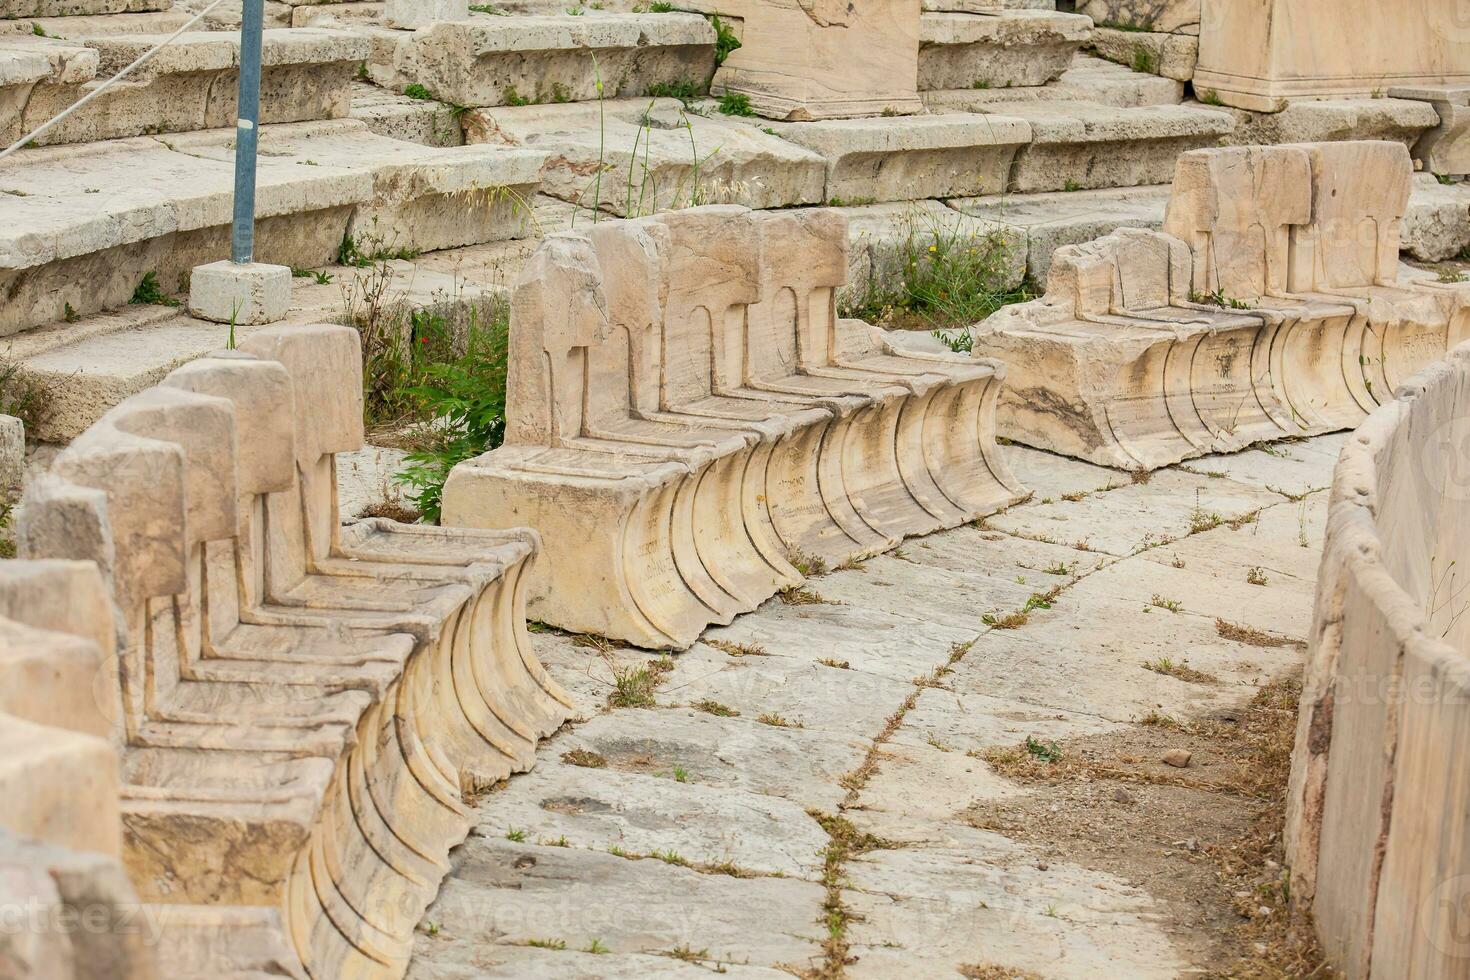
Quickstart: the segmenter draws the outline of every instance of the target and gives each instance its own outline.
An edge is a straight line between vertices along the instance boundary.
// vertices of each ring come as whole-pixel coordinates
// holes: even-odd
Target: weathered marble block
[[[1148,470],[1199,455],[1242,448],[1252,442],[1354,427],[1415,371],[1470,335],[1470,287],[1398,277],[1399,237],[1413,173],[1407,151],[1400,143],[1362,142],[1200,150],[1181,156],[1162,232],[1125,229],[1091,243],[1061,248],[1053,259],[1045,298],[1004,309],[975,328],[975,352],[1007,361],[1013,370],[1001,411],[1000,434],[1027,444],[1122,468]]]
[[[1386,3],[1376,0],[1202,0],[1199,59],[1193,80],[1196,91],[1211,91],[1225,104],[1258,111],[1277,111],[1293,98],[1367,97],[1397,86],[1470,85],[1470,22],[1458,0],[1413,0],[1407,3]]]
[[[1465,614],[1463,568],[1470,559],[1470,524],[1464,517],[1470,489],[1466,434],[1470,424],[1470,345],[1463,345],[1410,379],[1361,426],[1343,450],[1333,481],[1294,751],[1285,834],[1294,904],[1312,915],[1327,958],[1345,977],[1453,977],[1463,971],[1462,909],[1470,857],[1466,824],[1470,793],[1459,748],[1470,731],[1470,621]]]
[[[797,0],[697,0],[697,8],[741,19],[741,47],[730,53],[715,75],[711,91],[746,95],[758,115],[792,121],[917,113],[923,108],[918,96],[920,18],[920,0],[825,0],[813,4]]]
[[[586,234],[549,237],[529,263],[515,291],[505,446],[455,468],[443,493],[446,525],[495,528],[527,523],[541,531],[547,552],[531,590],[531,615],[564,628],[615,637],[653,648],[687,648],[710,622],[726,623],[804,577],[800,569],[819,559],[831,564],[889,549],[903,538],[970,521],[1019,499],[1021,492],[997,455],[990,427],[1003,371],[993,362],[897,353],[875,327],[836,317],[834,296],[847,274],[847,222],[833,211],[753,212],[734,206],[713,206],[597,226]]]
[[[469,832],[471,810],[464,797],[533,764],[536,744],[565,720],[570,702],[537,663],[524,627],[524,572],[536,551],[535,533],[411,527],[377,519],[340,525],[334,456],[362,447],[361,338],[351,326],[307,326],[259,330],[234,350],[189,363],[107,413],[57,457],[49,474],[29,485],[16,522],[23,555],[91,561],[110,585],[104,611],[84,617],[118,638],[114,657],[92,685],[116,712],[109,731],[121,750],[122,858],[143,900],[179,908],[167,957],[174,969],[228,961],[246,972],[298,960],[312,976],[399,977],[406,969],[414,928],[448,869],[447,852]]]

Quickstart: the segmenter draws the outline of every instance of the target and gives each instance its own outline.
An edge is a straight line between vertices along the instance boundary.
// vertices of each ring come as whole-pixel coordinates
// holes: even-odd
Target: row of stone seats
[[[1470,789],[1462,750],[1470,733],[1470,630],[1464,568],[1470,560],[1470,521],[1465,520],[1470,424],[1470,344],[1464,344],[1401,385],[1395,396],[1365,422],[1346,444],[1334,476],[1293,755],[1285,834],[1293,904],[1312,917],[1330,964],[1348,978],[1457,977],[1465,975],[1464,909],[1470,861]]]
[[[17,517],[18,542],[26,557],[86,559],[105,570],[117,615],[116,669],[105,672],[104,702],[116,705],[114,729],[121,750],[124,863],[144,902],[278,908],[295,950],[312,976],[400,976],[406,967],[414,928],[448,868],[447,854],[472,824],[465,797],[533,764],[536,743],[563,723],[571,703],[537,663],[524,627],[524,569],[538,547],[534,533],[410,527],[376,518],[340,527],[334,454],[362,447],[361,339],[350,326],[276,327],[253,335],[236,351],[193,362],[113,409],[58,456],[49,473],[28,487]]]
[[[799,567],[815,558],[833,564],[887,550],[904,538],[967,522],[1016,501],[1022,493],[995,452],[992,419],[1004,367],[959,356],[898,354],[875,327],[836,316],[834,294],[847,278],[847,221],[834,211],[754,212],[738,206],[707,206],[550,237],[529,262],[514,293],[505,446],[454,468],[444,491],[445,524],[489,528],[531,525],[544,533],[548,561],[537,570],[530,613],[547,622],[656,648],[689,646],[709,622],[725,623],[803,578]]]
[[[1198,455],[1238,449],[1255,442],[1355,427],[1406,378],[1470,334],[1470,287],[1399,275],[1400,229],[1409,194],[1413,167],[1402,143],[1348,142],[1203,150],[1181,156],[1162,233],[1123,229],[1100,240],[1057,250],[1044,299],[1003,309],[976,329],[975,352],[1005,359],[1015,370],[1002,412],[1001,434],[1030,445],[1128,469],[1152,469]]]

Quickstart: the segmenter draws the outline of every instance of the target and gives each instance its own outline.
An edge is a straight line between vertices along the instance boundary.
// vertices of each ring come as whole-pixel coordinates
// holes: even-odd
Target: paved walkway
[[[1192,858],[1202,836],[1231,834],[1246,818],[1224,805],[1151,805],[1146,779],[1130,790],[1086,782],[1066,800],[1005,778],[993,764],[997,751],[1045,756],[1145,734],[1145,754],[1167,744],[1173,719],[1231,716],[1261,685],[1298,664],[1308,628],[1331,468],[1345,435],[1192,462],[1136,483],[1123,474],[1013,446],[1011,464],[1035,498],[983,523],[906,543],[899,551],[814,579],[807,595],[775,599],[671,659],[546,632],[536,636],[548,668],[583,701],[585,719],[542,746],[539,766],[481,801],[478,826],[425,919],[410,978],[428,978],[783,977],[917,978],[922,977],[1167,977],[1199,972],[1200,939],[1172,913],[1181,866],[1110,864],[1110,846],[1072,847],[1067,841],[1094,836],[1095,808],[1079,826],[1067,800],[1102,794],[1119,827],[1143,824],[1149,861]],[[653,707],[609,707],[609,700],[639,703],[654,680]],[[1223,623],[1250,627],[1247,642],[1222,636]],[[1201,751],[1192,768],[1208,777],[1211,753]]]

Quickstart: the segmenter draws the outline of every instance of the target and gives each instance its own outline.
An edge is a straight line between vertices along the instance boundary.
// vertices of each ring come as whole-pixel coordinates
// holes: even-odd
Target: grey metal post
[[[231,260],[238,264],[250,264],[254,258],[254,230],[262,50],[264,0],[243,0],[241,33],[232,243]]]

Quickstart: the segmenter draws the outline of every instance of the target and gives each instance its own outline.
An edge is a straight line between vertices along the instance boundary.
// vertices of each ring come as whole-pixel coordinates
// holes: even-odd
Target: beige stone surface
[[[714,76],[712,92],[744,94],[758,115],[773,119],[808,120],[915,113],[921,108],[917,93],[920,28],[919,0],[867,0],[860,4],[829,0],[811,4],[796,0],[697,0],[696,8],[740,18],[742,46],[729,55]]]
[[[1391,89],[1388,94],[1393,98],[1425,101],[1432,105],[1439,117],[1439,124],[1424,134],[1413,148],[1415,159],[1422,162],[1424,169],[1433,173],[1461,176],[1470,175],[1470,87],[1447,87],[1405,87]]]
[[[5,0],[0,5],[0,19],[9,19],[116,14],[168,10],[172,5],[172,0]]]
[[[1238,123],[1227,141],[1239,145],[1250,145],[1361,140],[1395,140],[1413,147],[1420,138],[1438,125],[1439,118],[1429,103],[1395,98],[1353,98],[1290,101],[1281,111],[1263,113],[1230,108]],[[1203,97],[1213,96],[1214,92],[1197,90]]]
[[[1366,0],[1265,0],[1252,4],[1233,3],[1228,0],[1204,0],[1201,18],[1199,63],[1194,80],[1197,90],[1212,89],[1225,104],[1260,111],[1278,111],[1290,98],[1363,97],[1396,86],[1463,85],[1470,81],[1470,33],[1456,4],[1426,0],[1406,6]]]
[[[469,980],[476,977],[643,977],[686,966],[738,976],[824,968],[833,961],[813,945],[827,935],[823,896],[806,887],[823,879],[808,868],[768,875],[785,841],[808,841],[816,821],[792,814],[782,834],[772,837],[769,816],[789,800],[892,842],[850,858],[841,865],[849,977],[946,979],[979,962],[1051,978],[1175,977],[1203,968],[1197,933],[1174,933],[1177,911],[1158,882],[1069,857],[1035,785],[1010,780],[985,761],[988,750],[1016,748],[1029,736],[1081,753],[1097,744],[1066,739],[1138,735],[1143,716],[1231,717],[1260,684],[1300,663],[1297,647],[1257,648],[1220,637],[1213,621],[1222,615],[1298,642],[1306,636],[1328,484],[1340,439],[1325,436],[1284,447],[1294,459],[1260,452],[1202,461],[1199,470],[1231,470],[1221,478],[1179,468],[1137,485],[1123,473],[1016,446],[1002,450],[1036,495],[985,522],[906,542],[903,551],[830,572],[807,584],[826,601],[798,606],[774,599],[673,658],[650,707],[605,707],[617,675],[657,661],[635,650],[596,651],[554,630],[535,636],[547,669],[577,691],[591,720],[553,737],[551,753],[597,753],[574,773],[556,767],[523,789],[516,782],[480,802],[478,836],[460,851],[443,899],[425,914],[409,975],[417,980]],[[1184,828],[1174,813],[1149,826],[1149,853],[1175,852],[1162,877],[1197,872],[1178,838],[1198,832],[1201,847],[1230,845],[1226,834]],[[1130,803],[1112,803],[1113,783],[1079,779],[1077,792],[1101,796],[1100,820],[1124,822],[1154,803],[1149,788],[1130,784]],[[977,827],[991,801],[1028,805],[1042,826],[1033,834]],[[1217,684],[1189,683],[1145,669],[1143,661],[1182,653],[1219,677]],[[990,629],[983,616],[1016,609],[1054,585],[1058,601],[1015,630]],[[1190,512],[1199,505],[1230,521],[1255,513],[1256,521],[1193,532]],[[1155,592],[1185,599],[1178,615],[1142,612]],[[1246,569],[1259,564],[1271,573],[1267,587],[1246,584]],[[656,811],[630,789],[655,784]],[[1106,543],[1108,553],[1078,551],[1070,541]]]
[[[523,620],[525,571],[538,542],[531,531],[482,532],[399,525],[379,518],[340,525],[335,456],[362,446],[361,339],[350,326],[287,326],[252,332],[233,350],[192,362],[116,406],[56,457],[48,476],[30,483],[17,518],[19,547],[26,556],[95,560],[106,572],[119,642],[115,657],[93,675],[96,694],[120,705],[111,729],[122,750],[122,859],[143,900],[208,908],[185,919],[169,958],[186,976],[223,968],[261,971],[300,957],[312,975],[394,977],[403,973],[417,918],[436,893],[448,852],[470,829],[464,797],[533,764],[536,742],[564,721],[570,701],[535,661]],[[234,906],[255,906],[272,916],[235,913]]]
[[[760,209],[816,204],[826,200],[827,162],[818,153],[719,114],[708,117],[686,111],[678,100],[639,98],[564,105],[508,107],[473,112],[464,117],[469,142],[518,147],[544,155],[539,179],[544,192],[575,204],[587,214],[597,209],[629,218],[704,203],[732,203]]]
[[[1118,108],[1080,100],[1046,100],[1042,101],[993,102],[981,111],[1021,119],[1031,128],[1030,140],[1018,150],[1006,189],[1013,193],[1025,193],[1163,184],[1171,178],[1180,153],[1215,145],[1235,128],[1235,121],[1225,112],[1180,105],[1154,105],[1132,108]]]
[[[1162,225],[1169,197],[1169,185],[1150,185],[1140,187],[1013,195],[1007,194],[951,199],[947,205],[965,214],[1012,229],[1026,240],[1026,269],[1034,282],[1045,283],[1055,254],[1061,246],[1086,243],[1121,228],[1159,229]]]
[[[904,537],[962,523],[1017,499],[1020,491],[996,456],[987,428],[1001,376],[990,362],[975,362],[973,374],[953,355],[899,355],[874,327],[836,317],[834,294],[847,277],[847,227],[841,216],[827,211],[759,213],[733,207],[704,207],[633,222],[603,223],[582,236],[550,236],[527,266],[515,291],[505,447],[457,466],[444,490],[446,524],[496,528],[528,523],[542,532],[548,555],[532,586],[531,615],[564,628],[612,636],[652,648],[686,648],[710,622],[727,623],[782,588],[799,586],[812,555],[831,564],[888,549]]]
[[[1145,73],[1154,74],[1182,82],[1188,82],[1193,78],[1198,60],[1199,38],[1187,34],[1113,29],[1099,26],[1091,32],[1090,47],[1101,57]]]
[[[1195,455],[1239,448],[1254,441],[1352,427],[1416,370],[1461,340],[1470,326],[1464,287],[1421,279],[1399,281],[1399,228],[1408,203],[1411,166],[1401,144],[1364,142],[1200,151],[1181,156],[1163,232],[1123,230],[1090,244],[1060,249],[1050,270],[1046,298],[1002,310],[977,328],[975,352],[1011,362],[1012,373],[1001,413],[1000,433],[1032,445],[1127,469],[1149,469]]]
[[[123,83],[108,87],[104,93],[39,138],[38,145],[91,142],[147,134],[185,132],[234,125],[238,77],[238,37],[222,32],[191,32],[180,36]],[[351,78],[372,47],[366,39],[346,32],[267,30],[263,44],[262,123],[279,123],[347,116]],[[71,42],[30,38],[62,53],[83,43],[99,59],[94,78],[64,71],[25,92],[0,97],[0,142],[8,142],[36,129],[105,84],[111,76],[164,38],[157,35],[112,35]],[[23,37],[0,42],[0,59],[5,48],[28,40]]]
[[[1066,71],[1078,49],[1091,33],[1091,23],[1084,17],[1045,11],[1018,10],[984,14],[925,12],[920,18],[919,86],[920,91],[967,88],[1003,88],[1041,85],[1054,80]]]
[[[1174,105],[1183,101],[1184,83],[1172,79],[1135,71],[1129,66],[1118,65],[1105,59],[1079,53],[1068,70],[1061,75],[1055,87],[1060,92],[1071,93],[1071,97],[1122,108],[1152,105]]]
[[[1078,13],[1090,17],[1101,27],[1124,27],[1164,33],[1199,34],[1202,0],[1081,0],[1076,5]]]
[[[1466,552],[1463,423],[1470,391],[1470,349],[1462,346],[1406,383],[1358,430],[1345,449],[1335,477],[1296,741],[1286,835],[1295,903],[1313,913],[1325,951],[1345,976],[1453,976],[1463,961],[1463,938],[1455,927],[1465,879],[1463,782],[1452,750],[1464,733],[1466,627],[1461,600],[1453,599],[1457,566]]]
[[[1402,233],[1404,251],[1418,260],[1429,262],[1437,262],[1455,258],[1470,247],[1470,185],[1463,183],[1443,185],[1431,174],[1416,174]]]
[[[826,200],[851,204],[997,193],[1004,189],[1016,155],[1034,136],[1027,121],[998,111],[994,114],[960,113],[877,119],[837,119],[795,123],[776,123],[769,127],[784,139],[817,153],[827,161]]]
[[[0,308],[0,336],[126,304],[149,273],[164,292],[176,293],[193,267],[227,257],[233,186],[233,131],[219,130],[160,138],[141,137],[92,145],[46,147],[20,152],[0,165],[0,188],[8,221],[0,224],[0,281],[12,300]],[[257,195],[257,260],[273,264],[315,269],[332,262],[348,233],[371,250],[426,250],[524,235],[527,207],[541,159],[535,153],[496,147],[432,149],[374,135],[360,121],[343,119],[264,128]]]
[[[715,32],[704,18],[690,14],[617,14],[590,10],[579,16],[494,16],[475,14],[468,21],[440,22],[418,32],[374,31],[374,51],[367,67],[374,82],[402,92],[410,83],[425,86],[434,97],[454,105],[477,107],[580,101],[647,94],[650,85],[694,82],[702,89],[713,72]]]

